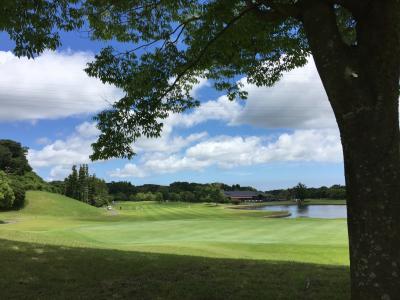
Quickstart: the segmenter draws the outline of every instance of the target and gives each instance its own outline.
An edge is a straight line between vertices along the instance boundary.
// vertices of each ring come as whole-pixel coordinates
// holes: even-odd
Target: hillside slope
[[[55,216],[78,217],[99,216],[104,214],[103,210],[89,205],[68,197],[58,194],[46,192],[38,191],[28,191],[26,195],[27,204],[26,204],[25,208],[21,210],[22,214],[42,215]]]

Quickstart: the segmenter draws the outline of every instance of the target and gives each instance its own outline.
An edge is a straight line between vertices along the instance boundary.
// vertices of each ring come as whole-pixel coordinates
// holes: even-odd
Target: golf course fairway
[[[245,299],[347,299],[349,295],[349,284],[347,228],[345,219],[304,219],[266,218],[273,212],[231,209],[224,205],[181,203],[132,202],[117,203],[112,211],[93,207],[60,195],[37,191],[27,193],[27,206],[20,211],[0,213],[0,252],[2,259],[3,278],[0,282],[0,298],[57,299]]]

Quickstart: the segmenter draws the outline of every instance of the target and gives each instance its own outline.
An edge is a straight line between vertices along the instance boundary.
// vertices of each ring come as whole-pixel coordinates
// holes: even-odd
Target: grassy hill
[[[12,299],[32,295],[40,295],[36,298],[66,299],[76,298],[95,299],[115,298],[166,299],[244,299],[345,299],[349,296],[347,234],[345,219],[265,219],[271,212],[228,209],[225,205],[141,202],[117,204],[111,213],[63,196],[44,192],[27,192],[28,205],[22,211],[0,213],[0,219],[11,223],[0,225],[0,255],[4,258],[2,267],[7,277],[0,285],[0,298]]]
[[[94,207],[73,199],[67,197],[62,195],[47,192],[35,191],[28,191],[26,196],[27,202],[26,206],[22,211],[21,209],[21,214],[28,214],[37,216],[40,215],[44,216],[65,217],[88,217],[99,216],[103,215],[102,211]]]

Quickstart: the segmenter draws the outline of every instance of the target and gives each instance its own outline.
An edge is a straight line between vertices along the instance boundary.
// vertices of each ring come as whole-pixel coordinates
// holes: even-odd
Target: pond
[[[300,207],[296,205],[274,205],[272,206],[265,206],[257,208],[257,210],[280,211],[287,211],[291,213],[291,217],[290,215],[289,218],[307,217],[312,218],[329,218],[327,219],[336,218],[347,218],[346,205],[304,205]]]

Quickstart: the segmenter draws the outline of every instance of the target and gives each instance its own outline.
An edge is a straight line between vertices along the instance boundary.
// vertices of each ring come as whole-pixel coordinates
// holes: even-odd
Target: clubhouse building
[[[231,200],[238,201],[263,201],[264,198],[263,195],[257,192],[251,191],[224,191],[224,195]]]

